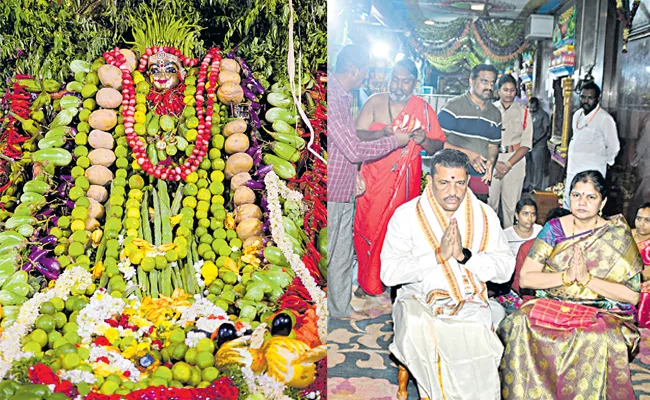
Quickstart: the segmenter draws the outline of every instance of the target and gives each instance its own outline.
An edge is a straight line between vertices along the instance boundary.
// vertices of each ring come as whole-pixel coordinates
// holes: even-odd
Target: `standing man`
[[[354,252],[353,243],[353,221],[355,190],[355,184],[357,176],[357,165],[361,162],[379,158],[408,143],[411,136],[407,133],[398,132],[394,135],[373,141],[363,142],[358,139],[351,109],[352,97],[350,93],[353,89],[358,88],[366,76],[370,62],[370,55],[365,48],[355,45],[348,45],[341,50],[337,58],[335,74],[332,75],[328,98],[329,114],[328,136],[329,140],[328,189],[328,243],[330,256],[328,260],[328,311],[331,318],[342,318],[349,317],[353,311],[350,304],[352,293]]]
[[[533,145],[532,149],[526,156],[526,171],[525,186],[530,187],[534,190],[544,190],[544,185],[545,172],[547,169],[547,164],[549,160],[549,151],[547,145],[547,141],[550,135],[550,120],[549,116],[540,106],[538,98],[532,97],[529,104],[529,109],[533,124]]]
[[[395,336],[389,350],[406,366],[417,382],[420,398],[439,399],[500,399],[500,384],[498,369],[503,347],[493,330],[505,314],[501,306],[488,298],[485,282],[492,281],[501,283],[509,280],[514,270],[515,261],[496,214],[489,206],[478,200],[468,187],[470,166],[468,157],[461,151],[445,149],[433,155],[431,162],[432,175],[427,176],[427,186],[423,194],[398,208],[390,220],[381,256],[382,262],[381,279],[388,286],[402,285],[398,291],[393,313]],[[405,382],[401,380],[397,398],[404,398]]]
[[[572,121],[573,135],[569,144],[567,156],[567,175],[565,185],[566,189],[564,202],[565,208],[569,208],[570,185],[575,175],[585,170],[598,170],[605,178],[608,165],[612,166],[620,149],[615,120],[603,109],[599,105],[601,90],[594,82],[589,82],[582,86],[580,97],[580,109],[574,113]]]
[[[502,135],[495,176],[491,183],[489,190],[489,205],[498,213],[499,205],[502,204],[502,225],[504,229],[512,226],[514,222],[515,208],[521,196],[526,169],[526,161],[524,157],[532,147],[533,133],[533,124],[527,108],[523,105],[514,101],[517,90],[517,82],[511,75],[505,74],[499,81],[499,94],[500,100],[494,103],[497,109],[501,112],[502,122]]]
[[[410,132],[413,139],[405,148],[396,150],[385,157],[378,160],[365,163],[361,169],[361,174],[366,184],[366,193],[357,199],[354,227],[354,240],[358,263],[358,280],[361,288],[365,293],[376,295],[384,291],[380,276],[380,255],[388,222],[396,208],[420,194],[422,172],[421,149],[426,150],[430,155],[442,148],[443,133],[439,125],[435,111],[425,100],[413,94],[418,76],[417,66],[410,60],[404,59],[395,64],[391,73],[389,92],[376,94],[369,98],[362,109],[356,124],[358,137],[363,140],[376,140],[383,137],[389,137],[399,130]]]
[[[438,115],[441,126],[446,136],[445,148],[453,148],[463,152],[470,158],[470,177],[469,186],[477,197],[483,202],[487,202],[489,190],[488,184],[492,179],[492,172],[498,155],[502,132],[501,121],[501,113],[490,101],[497,74],[495,66],[484,64],[479,64],[472,69],[469,80],[470,90],[464,94],[448,101]]]

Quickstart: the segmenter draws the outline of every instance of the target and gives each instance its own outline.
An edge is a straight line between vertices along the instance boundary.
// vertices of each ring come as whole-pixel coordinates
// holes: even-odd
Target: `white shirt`
[[[599,106],[585,117],[584,110],[580,109],[574,113],[572,122],[573,134],[568,150],[567,174],[572,175],[588,170],[597,170],[605,176],[607,165],[613,165],[620,148],[615,120],[604,110]]]
[[[518,253],[519,249],[523,243],[531,239],[535,239],[543,227],[537,224],[533,224],[533,231],[531,236],[527,238],[521,238],[514,229],[514,225],[504,230],[504,233],[508,241],[508,243],[513,254],[516,257]]]

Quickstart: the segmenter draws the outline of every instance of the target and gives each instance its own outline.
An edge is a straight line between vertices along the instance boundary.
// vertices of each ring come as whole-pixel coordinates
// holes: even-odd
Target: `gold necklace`
[[[570,236],[574,237],[575,235],[576,226],[575,221],[576,219],[574,215],[573,220],[572,235]],[[598,215],[596,218],[595,224],[593,229],[596,229],[598,225],[599,219]]]

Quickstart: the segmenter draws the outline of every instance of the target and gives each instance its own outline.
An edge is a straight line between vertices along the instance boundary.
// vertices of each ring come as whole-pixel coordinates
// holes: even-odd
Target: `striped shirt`
[[[439,123],[446,136],[446,140],[449,144],[478,153],[487,158],[488,154],[488,144],[500,145],[502,132],[501,113],[490,101],[486,102],[483,110],[471,100],[468,92],[448,101],[438,114]]]
[[[341,85],[333,73],[330,77],[330,84],[328,90],[328,150],[329,154],[328,165],[328,202],[352,202],[359,163],[380,158],[397,148],[397,140],[394,136],[386,137],[372,141],[361,141],[356,134],[355,123],[351,109],[352,96]]]

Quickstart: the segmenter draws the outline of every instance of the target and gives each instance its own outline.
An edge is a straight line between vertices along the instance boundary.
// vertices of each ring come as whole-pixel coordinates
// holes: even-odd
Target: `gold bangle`
[[[566,270],[561,272],[561,279],[564,286],[571,286],[572,284],[571,282],[567,282],[566,277]]]
[[[582,283],[581,282],[577,282],[577,283],[580,288],[586,288],[590,281],[591,281],[592,277],[592,275],[590,274],[588,274],[588,278],[587,278],[586,282]]]

